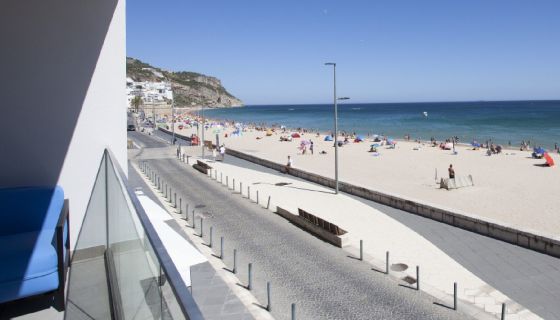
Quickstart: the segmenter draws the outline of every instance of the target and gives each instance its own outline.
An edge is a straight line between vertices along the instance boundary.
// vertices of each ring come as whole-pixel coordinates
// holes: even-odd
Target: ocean
[[[410,134],[413,139],[429,140],[432,136],[439,140],[457,136],[460,142],[469,143],[475,140],[482,142],[489,140],[506,146],[511,142],[512,146],[518,146],[522,140],[530,140],[532,146],[541,146],[551,149],[555,143],[560,143],[560,101],[481,101],[477,102],[398,103],[373,103],[361,104],[343,103],[338,105],[339,130],[365,135],[370,134],[383,134],[393,138],[402,139],[405,134]],[[293,128],[303,127],[329,132],[333,130],[333,104],[317,104],[315,105],[251,105],[240,108],[212,109],[205,110],[205,117],[248,123],[284,125]]]

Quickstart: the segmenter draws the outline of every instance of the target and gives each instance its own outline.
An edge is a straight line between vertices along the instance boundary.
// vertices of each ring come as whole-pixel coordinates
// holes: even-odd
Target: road
[[[322,241],[301,230],[284,219],[250,202],[175,159],[145,159],[177,193],[184,201],[197,208],[197,218],[203,216],[206,236],[211,225],[214,231],[214,243],[219,242],[219,237],[223,236],[225,240],[225,262],[231,267],[233,248],[237,249],[238,257],[239,278],[242,283],[247,283],[247,263],[252,262],[254,270],[254,293],[262,304],[266,306],[266,282],[270,281],[272,286],[273,316],[278,319],[289,319],[291,302],[297,303],[298,319],[466,319],[464,314],[434,304],[434,298],[424,293],[399,286],[395,280],[381,273],[373,271],[369,265],[350,258],[346,252]],[[135,137],[140,133],[132,133],[128,136],[138,139],[138,143],[157,148],[163,146],[157,141],[150,141],[151,137]]]

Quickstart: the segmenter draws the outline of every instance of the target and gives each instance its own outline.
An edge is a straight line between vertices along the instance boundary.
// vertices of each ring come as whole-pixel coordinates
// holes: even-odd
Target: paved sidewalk
[[[236,183],[235,189],[239,191],[239,182],[243,183],[242,196],[247,197],[247,186],[251,186],[251,198],[255,201],[257,189],[259,192],[261,205],[265,206],[269,195],[271,198],[271,210],[278,206],[297,214],[297,209],[301,208],[328,221],[336,224],[349,232],[352,247],[347,250],[356,255],[359,240],[363,240],[367,260],[377,269],[384,269],[385,251],[391,251],[391,264],[402,263],[408,266],[401,276],[416,277],[415,266],[421,266],[422,289],[443,301],[450,301],[453,290],[453,283],[457,281],[459,289],[459,300],[466,305],[476,306],[480,310],[498,317],[501,311],[501,303],[507,303],[507,319],[540,319],[538,316],[494,288],[461,265],[427,239],[403,224],[389,217],[375,208],[344,194],[334,195],[331,190],[299,179],[270,170],[254,170],[246,161],[226,159],[226,162],[209,162],[217,171],[218,180],[222,175],[224,184],[227,178],[231,189],[234,178]],[[182,148],[188,152],[198,153],[200,148]],[[288,184],[280,187],[277,183]],[[475,316],[483,316],[473,311]],[[460,241],[460,239],[451,239],[451,241]]]

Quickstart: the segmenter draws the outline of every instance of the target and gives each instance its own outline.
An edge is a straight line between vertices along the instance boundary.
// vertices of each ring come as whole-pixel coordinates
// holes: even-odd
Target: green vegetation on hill
[[[182,71],[175,72],[163,70],[136,59],[128,57],[127,60],[127,76],[136,81],[166,81],[171,83],[173,89],[175,104],[178,106],[198,106],[203,105],[211,107],[222,107],[239,106],[243,103],[227,91],[221,84],[219,79],[194,72]]]

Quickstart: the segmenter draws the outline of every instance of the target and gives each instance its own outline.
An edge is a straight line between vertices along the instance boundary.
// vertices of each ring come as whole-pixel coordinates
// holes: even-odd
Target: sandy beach
[[[486,156],[486,149],[474,150],[470,147],[457,145],[457,155],[450,151],[415,142],[398,141],[394,150],[382,145],[378,150],[381,155],[375,156],[369,151],[372,141],[367,139],[360,143],[348,143],[339,149],[339,180],[346,182],[440,207],[476,216],[505,225],[550,237],[556,238],[560,229],[560,217],[556,209],[560,206],[560,174],[556,167],[542,167],[544,159],[532,159],[529,151],[504,150],[501,154]],[[224,143],[226,147],[280,163],[287,163],[287,155],[291,156],[295,167],[329,177],[334,177],[334,149],[332,142],[324,141],[324,135],[306,133],[290,142],[280,141],[281,132],[276,132],[271,136],[266,136],[265,132],[248,129],[239,136],[230,134],[235,128],[227,128],[220,133],[220,143]],[[472,175],[475,186],[447,191],[439,188],[439,178],[448,176],[447,168],[452,163],[457,176]],[[311,139],[314,143],[314,153],[301,154],[299,148],[301,139]],[[208,128],[205,134],[206,140],[215,140],[215,128]],[[176,132],[189,136],[196,132],[196,128],[185,128]],[[558,163],[560,159],[555,153],[552,158]],[[319,154],[324,150],[328,154]]]

